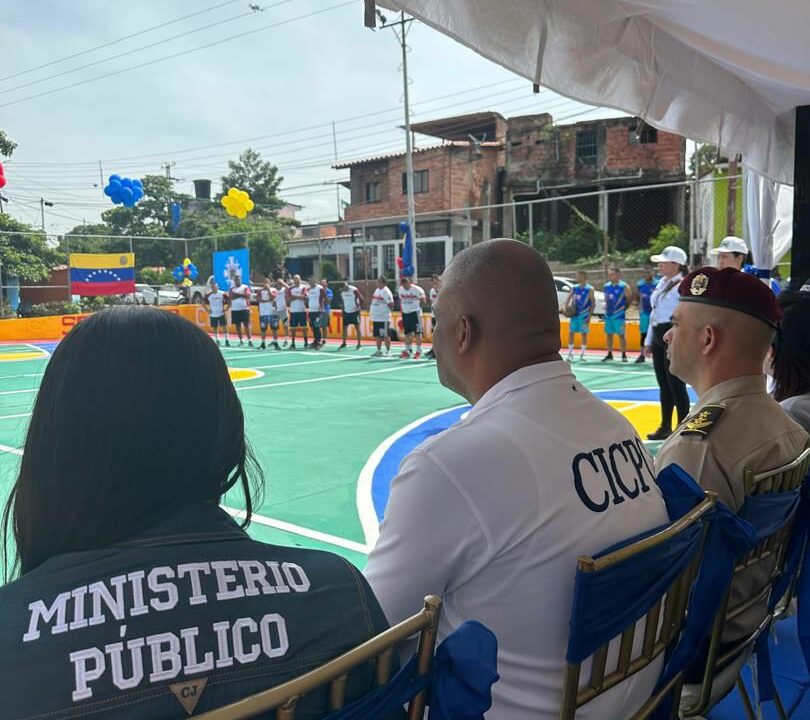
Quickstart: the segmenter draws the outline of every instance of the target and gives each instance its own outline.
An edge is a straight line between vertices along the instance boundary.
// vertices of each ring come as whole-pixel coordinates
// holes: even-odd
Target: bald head
[[[506,239],[497,239],[477,244],[456,255],[442,278],[442,290],[436,305],[438,323],[434,343],[441,382],[474,402],[480,394],[504,377],[520,367],[559,358],[560,341],[558,303],[551,271],[542,256],[526,244]]]

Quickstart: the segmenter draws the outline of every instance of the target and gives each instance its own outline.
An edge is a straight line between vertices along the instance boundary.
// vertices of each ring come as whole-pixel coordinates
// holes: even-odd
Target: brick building
[[[685,139],[672,133],[659,132],[632,117],[556,125],[549,114],[505,118],[496,112],[482,112],[413,124],[412,133],[442,140],[440,144],[415,147],[413,155],[418,267],[420,277],[442,271],[454,254],[467,245],[485,239],[540,229],[560,235],[576,214],[581,213],[615,236],[621,235],[629,244],[642,244],[668,221],[684,227],[685,200],[683,187],[647,187],[685,180]],[[405,153],[394,153],[335,165],[336,169],[350,169],[351,203],[346,207],[345,222],[351,236],[350,275],[356,279],[399,276],[396,261],[402,243],[397,223],[407,217]],[[645,189],[615,194],[603,191],[636,187]]]

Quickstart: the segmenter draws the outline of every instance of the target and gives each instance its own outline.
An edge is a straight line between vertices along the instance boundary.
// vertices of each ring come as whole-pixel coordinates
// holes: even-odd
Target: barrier
[[[87,313],[56,316],[0,320],[0,342],[57,340],[62,338],[77,324],[90,315]],[[199,305],[181,305],[179,306],[162,306],[160,309],[175,313],[187,319],[207,331],[210,330],[208,313]],[[601,321],[591,321],[588,348],[597,350],[606,348],[604,325]],[[342,335],[342,311],[332,309],[327,336],[331,339],[340,339]],[[638,322],[627,322],[626,327],[628,350],[638,351],[640,347],[640,335]],[[369,341],[373,339],[371,322],[367,311],[362,311],[360,326],[362,339]],[[425,312],[423,323],[423,339],[428,342],[432,342],[432,330],[431,315]],[[258,311],[254,306],[251,310],[251,333],[257,338],[260,334]],[[561,318],[560,336],[563,349],[567,348],[569,323],[568,319]],[[395,311],[392,315],[392,321],[402,338],[401,313]],[[614,349],[619,349],[616,341]],[[350,340],[354,339],[350,332]],[[577,335],[577,343],[581,339]],[[230,325],[229,332],[233,332]],[[310,328],[307,335],[311,335]]]

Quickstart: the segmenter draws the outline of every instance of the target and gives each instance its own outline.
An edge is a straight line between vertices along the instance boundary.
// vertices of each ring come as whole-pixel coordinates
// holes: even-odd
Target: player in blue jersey
[[[587,274],[583,270],[576,273],[577,284],[572,289],[566,301],[566,305],[573,313],[570,318],[569,333],[569,346],[568,361],[573,360],[575,337],[576,332],[581,334],[581,349],[580,360],[585,362],[585,355],[589,330],[589,322],[595,306],[595,295],[594,288],[588,283]]]
[[[626,311],[632,299],[632,294],[630,289],[620,276],[620,270],[615,267],[610,269],[608,277],[610,281],[604,285],[606,311],[604,323],[607,343],[607,354],[601,361],[613,361],[613,349],[614,335],[618,335],[622,358],[622,362],[627,362],[625,325],[626,321]]]
[[[650,298],[656,285],[656,281],[651,267],[645,268],[643,278],[637,281],[636,296],[636,300],[639,308],[640,328],[640,336],[642,340],[642,350],[635,362],[642,363],[646,360],[643,350],[644,339],[647,333],[652,309]]]

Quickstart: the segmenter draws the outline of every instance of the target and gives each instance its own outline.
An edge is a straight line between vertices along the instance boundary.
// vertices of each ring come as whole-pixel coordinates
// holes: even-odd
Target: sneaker
[[[384,356],[386,357],[390,357],[391,353],[392,352],[388,349],[386,349],[385,353],[384,351]]]
[[[360,350],[361,348],[361,343],[358,342],[356,346],[355,350]]]
[[[347,345],[345,342],[341,342],[343,343],[336,349],[340,350],[348,346]]]
[[[321,350],[322,346],[323,348],[323,343],[318,342],[311,345],[311,349],[317,350]]]
[[[370,357],[381,357],[383,354],[381,350],[378,350],[373,353],[372,353]]]
[[[403,350],[400,355],[399,357],[402,359],[410,358],[410,352],[407,350]]]
[[[414,353],[413,358],[415,360],[417,360],[421,358],[421,352],[422,351],[418,350]]]
[[[272,347],[276,350],[281,350],[277,341],[273,341],[271,344],[271,348]]]
[[[660,426],[657,430],[647,435],[648,440],[665,440],[672,434],[672,430]]]
[[[265,342],[262,342],[258,347],[258,349],[264,350],[265,348],[266,350],[266,346]]]
[[[428,351],[425,356],[428,359],[435,359],[435,354],[433,350],[432,349]]]
[[[292,342],[289,346],[288,350],[297,350],[295,342]]]
[[[606,356],[602,358],[601,362],[604,362],[611,361],[614,359],[612,353],[609,352]]]
[[[228,340],[226,338],[225,343],[225,347],[230,347],[230,344]]]
[[[639,355],[635,361],[634,360],[635,364],[644,363],[646,359],[645,356],[642,351]]]
[[[304,344],[304,349],[308,349],[310,346],[310,342],[309,344],[306,340]]]
[[[250,347],[254,347],[252,340],[249,340],[248,342],[248,346]]]
[[[245,344],[244,343],[241,339],[238,344],[240,348],[241,347]]]
[[[586,357],[584,353],[582,353],[579,358],[580,362],[584,362],[586,361]]]
[[[286,338],[283,342],[282,347],[284,347],[286,348],[288,344],[288,340]]]
[[[221,346],[220,340],[218,339],[217,338],[216,343],[218,347]]]
[[[627,353],[622,353],[622,356],[621,361],[626,363],[627,361],[628,363],[628,358],[626,354]]]
[[[573,352],[569,352],[566,359],[569,362],[573,362],[574,358],[574,356]]]

